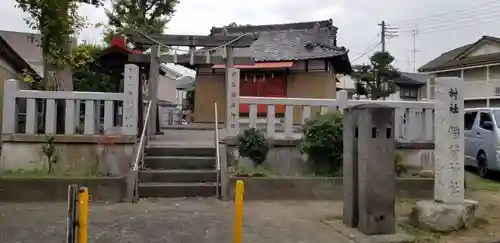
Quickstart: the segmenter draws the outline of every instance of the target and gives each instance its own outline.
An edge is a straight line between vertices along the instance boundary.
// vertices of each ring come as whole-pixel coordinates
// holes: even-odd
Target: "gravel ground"
[[[94,203],[90,205],[89,214],[89,243],[170,243],[215,243],[232,242],[232,228],[233,204],[229,202],[221,202],[214,199],[203,199],[177,199],[143,200],[136,204],[114,204]],[[305,202],[281,201],[279,202],[246,202],[244,208],[243,242],[252,243],[276,243],[280,242],[295,243],[321,243],[325,242],[348,243],[349,241],[342,237],[332,229],[326,227],[321,221],[327,218],[338,217],[341,211],[341,202]],[[65,241],[66,203],[1,203],[0,208],[0,243],[56,243]]]

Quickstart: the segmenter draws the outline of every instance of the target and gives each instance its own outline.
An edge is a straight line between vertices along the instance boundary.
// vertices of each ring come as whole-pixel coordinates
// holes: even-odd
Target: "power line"
[[[462,23],[459,25],[453,25],[445,26],[437,28],[429,28],[425,29],[421,28],[419,32],[419,34],[423,34],[436,33],[443,32],[447,31],[473,27],[479,25],[486,25],[500,22],[500,18],[495,18],[497,19],[484,19],[481,21],[471,21]],[[411,31],[405,31],[407,30],[401,32],[405,33],[411,33]]]
[[[481,16],[480,18],[464,19],[459,20],[454,22],[448,22],[448,24],[440,25],[423,25],[423,28],[420,24],[419,27],[423,30],[427,30],[425,31],[431,30],[444,28],[455,27],[460,26],[464,24],[474,23],[478,23],[478,21],[482,21],[487,20],[491,21],[492,19],[494,20],[500,18],[500,11],[492,15]],[[411,32],[414,30],[410,30],[404,29],[406,30],[401,30],[401,32]]]
[[[422,21],[426,19],[437,18],[442,18],[442,17],[464,12],[469,13],[474,12],[471,10],[480,8],[487,7],[492,4],[496,3],[500,3],[500,1],[498,0],[493,0],[485,3],[483,3],[476,5],[470,6],[466,8],[454,10],[455,11],[450,11],[437,14],[430,15],[422,17],[415,18],[398,21],[394,21],[394,22],[399,24],[417,22]]]
[[[414,22],[408,23],[398,24],[398,26],[403,27],[411,26],[417,24],[422,25],[445,23],[452,21],[457,20],[469,19],[473,17],[483,17],[483,16],[491,14],[500,12],[500,6],[493,6],[493,7],[479,11],[475,12],[469,12],[455,16],[446,16],[438,18],[439,19],[431,18],[424,19],[421,21]]]
[[[382,44],[380,41],[379,43],[378,43],[375,45],[371,47],[366,51],[355,58],[350,62],[354,62],[358,60],[366,55]]]

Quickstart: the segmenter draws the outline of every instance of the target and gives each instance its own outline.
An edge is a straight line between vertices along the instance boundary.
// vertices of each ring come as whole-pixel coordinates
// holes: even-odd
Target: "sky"
[[[334,24],[338,29],[338,45],[346,47],[349,51],[349,57],[353,64],[368,63],[370,54],[382,47],[376,46],[380,41],[380,23],[385,20],[391,31],[398,32],[397,36],[388,39],[386,43],[387,50],[396,58],[394,65],[401,70],[410,72],[446,51],[476,41],[483,35],[487,35],[500,37],[500,28],[495,28],[500,22],[500,0],[478,0],[474,1],[464,0],[344,0],[254,0],[250,1],[246,0],[181,0],[176,8],[176,12],[167,26],[166,33],[173,34],[188,34],[207,35],[213,25],[218,27],[233,22],[240,24],[271,24],[332,19]],[[32,31],[23,19],[28,16],[15,6],[15,0],[0,0],[0,29],[15,31]],[[107,21],[103,8],[98,8],[88,5],[80,7],[79,13],[87,18],[88,22],[93,24]],[[79,40],[94,43],[101,43],[102,28],[89,27],[80,33]]]

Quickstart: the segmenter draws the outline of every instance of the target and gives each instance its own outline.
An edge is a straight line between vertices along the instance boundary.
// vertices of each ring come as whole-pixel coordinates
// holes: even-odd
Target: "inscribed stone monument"
[[[436,97],[435,106],[435,175],[434,200],[446,203],[463,203],[464,199],[464,118],[463,81],[457,78],[440,78],[436,81],[435,92]]]
[[[238,103],[239,96],[240,78],[240,74],[239,69],[233,68],[228,68],[226,75],[227,84],[226,82],[227,92],[227,107],[226,128],[229,136],[236,136],[239,132],[239,123],[238,119],[239,115],[239,101]]]
[[[434,200],[420,201],[415,204],[410,215],[410,222],[416,227],[427,230],[438,232],[449,232],[471,227],[474,220],[475,212],[478,206],[477,202],[470,200],[464,200],[464,119],[463,80],[458,78],[446,77],[436,78],[435,90],[435,117],[434,121],[435,139],[435,157]]]

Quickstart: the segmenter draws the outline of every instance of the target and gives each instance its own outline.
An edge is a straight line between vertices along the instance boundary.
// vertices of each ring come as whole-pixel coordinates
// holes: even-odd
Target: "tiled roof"
[[[255,58],[256,61],[276,61],[330,58],[338,56],[345,55],[348,51],[343,47],[338,47],[336,41],[337,28],[333,26],[331,20],[307,22],[271,25],[243,26],[239,27],[212,28],[211,35],[224,35],[224,34],[237,36],[248,33],[253,33],[258,35],[258,39],[248,48],[235,48],[234,53],[235,56],[246,56]]]
[[[401,72],[400,73],[400,77],[396,78],[394,81],[396,84],[401,85],[409,85],[420,86],[425,85],[428,77],[428,75],[415,73]]]
[[[484,36],[474,43],[465,45],[444,53],[438,57],[424,65],[417,70],[420,72],[426,72],[435,71],[452,68],[457,68],[472,65],[476,65],[487,64],[492,62],[496,62],[500,61],[498,54],[489,54],[471,57],[459,58],[463,54],[467,52],[477,44],[480,42],[485,40],[500,43],[500,39],[495,37],[488,36]]]

